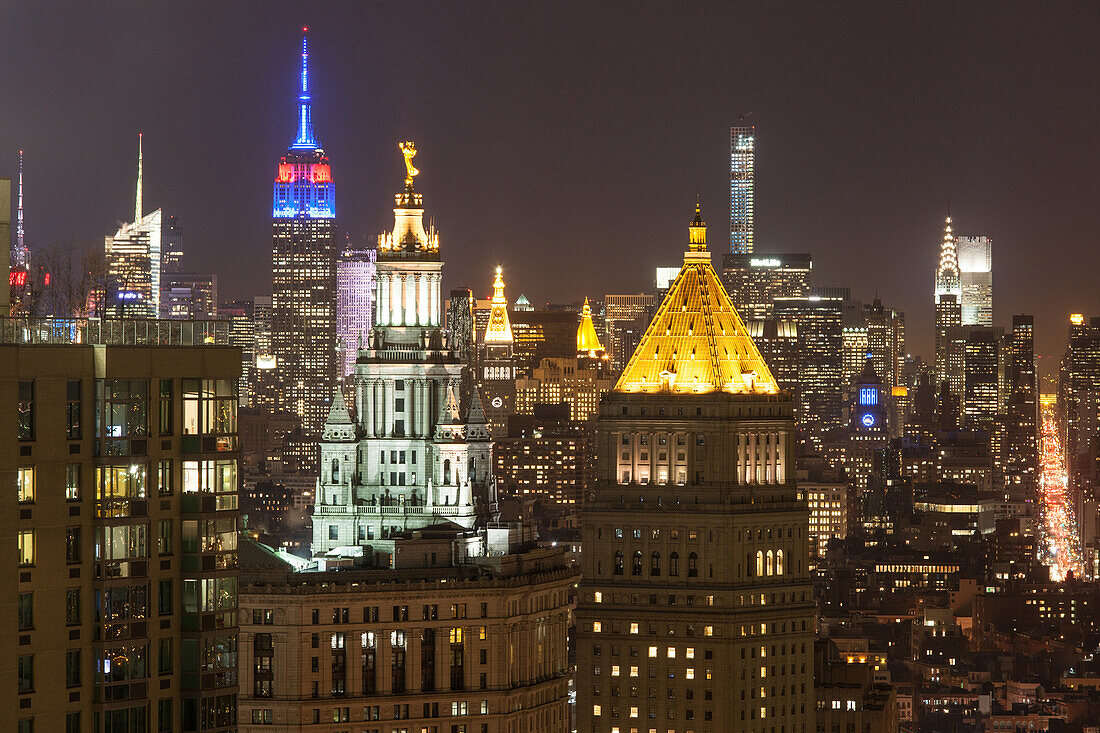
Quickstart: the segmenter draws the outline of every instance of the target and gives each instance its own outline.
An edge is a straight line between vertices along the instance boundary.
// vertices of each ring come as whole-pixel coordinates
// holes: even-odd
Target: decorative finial
[[[142,218],[142,212],[143,208],[142,201],[142,169],[143,165],[142,144],[142,133],[139,132],[139,146],[138,169],[136,188],[135,213],[135,224],[139,223]]]
[[[407,189],[412,191],[413,183],[413,178],[420,173],[412,164],[412,160],[418,152],[413,141],[404,141],[397,144],[403,155],[407,173],[405,183]]]
[[[695,216],[692,222],[689,226],[689,247],[692,252],[701,252],[706,251],[706,226],[701,216],[701,206],[698,195],[695,210]]]

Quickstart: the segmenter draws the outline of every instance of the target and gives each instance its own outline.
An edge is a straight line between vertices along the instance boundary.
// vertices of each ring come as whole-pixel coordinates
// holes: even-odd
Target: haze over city
[[[421,149],[422,187],[449,253],[445,287],[468,286],[485,296],[492,266],[502,264],[513,287],[536,303],[650,289],[654,265],[677,263],[679,237],[697,193],[712,227],[728,217],[726,131],[743,111],[757,128],[757,251],[812,252],[815,284],[850,286],[856,298],[880,296],[907,313],[910,351],[930,358],[932,312],[928,300],[942,221],[949,205],[958,232],[993,238],[997,321],[1017,312],[1035,313],[1040,356],[1059,355],[1069,312],[1093,312],[1100,304],[1089,266],[1100,230],[1091,125],[1100,112],[1093,90],[1100,78],[1100,60],[1089,50],[1098,8],[1088,4],[982,3],[784,3],[684,6],[660,3],[476,3],[267,3],[259,14],[251,4],[117,2],[96,6],[8,2],[0,11],[0,94],[10,101],[0,122],[0,167],[13,171],[19,148],[26,150],[28,238],[34,246],[94,241],[129,215],[137,131],[145,133],[146,201],[178,215],[186,228],[192,268],[219,272],[223,294],[238,298],[262,292],[268,282],[270,221],[265,217],[273,157],[293,128],[294,47],[301,24],[312,27],[315,119],[338,185],[340,231],[365,244],[387,227],[398,140],[415,139]]]

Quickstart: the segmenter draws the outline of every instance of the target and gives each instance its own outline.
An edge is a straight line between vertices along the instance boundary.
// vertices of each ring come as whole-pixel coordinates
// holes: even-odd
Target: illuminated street
[[[1070,570],[1080,577],[1083,568],[1078,541],[1078,532],[1073,504],[1067,489],[1068,480],[1063,458],[1061,440],[1058,434],[1054,403],[1043,403],[1041,410],[1041,454],[1040,497],[1043,540],[1041,560],[1050,567],[1051,579],[1059,581],[1064,580]]]

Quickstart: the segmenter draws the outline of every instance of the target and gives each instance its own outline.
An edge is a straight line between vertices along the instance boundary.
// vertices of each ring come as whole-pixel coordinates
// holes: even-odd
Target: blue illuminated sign
[[[871,387],[861,387],[859,391],[859,404],[863,406],[874,406],[878,404],[878,389]]]
[[[873,427],[875,423],[875,418],[871,413],[867,413],[862,416],[861,421],[864,426],[868,428]]]

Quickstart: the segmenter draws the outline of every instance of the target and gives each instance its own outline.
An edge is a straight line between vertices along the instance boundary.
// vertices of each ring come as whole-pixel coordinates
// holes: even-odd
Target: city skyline
[[[14,178],[21,148],[27,155],[29,246],[92,241],[124,216],[131,187],[128,152],[134,132],[149,132],[147,195],[187,221],[194,269],[217,272],[226,298],[266,292],[264,196],[272,151],[285,146],[286,89],[294,73],[291,51],[302,21],[314,30],[321,119],[342,193],[341,231],[364,243],[387,222],[385,171],[395,139],[416,138],[432,172],[420,185],[439,205],[435,213],[462,254],[443,287],[484,287],[485,273],[499,263],[511,272],[512,289],[536,302],[650,289],[653,265],[667,265],[683,207],[697,191],[716,221],[728,214],[728,129],[743,108],[760,132],[756,179],[756,252],[811,251],[816,284],[850,286],[861,300],[884,294],[908,315],[911,351],[931,360],[932,309],[912,273],[934,268],[938,230],[949,201],[961,232],[980,232],[997,242],[995,323],[1006,324],[1013,313],[1036,313],[1037,352],[1047,357],[1059,354],[1068,313],[1100,311],[1080,262],[1100,220],[1090,209],[1089,155],[1073,156],[1093,101],[1072,96],[1059,70],[1087,80],[1098,74],[1097,63],[1052,38],[1073,19],[1055,11],[1021,22],[989,16],[979,3],[918,22],[903,10],[852,4],[831,25],[792,9],[754,10],[736,20],[755,33],[745,51],[715,50],[707,41],[732,18],[713,6],[681,19],[654,5],[632,18],[626,37],[663,41],[651,52],[674,63],[660,69],[619,37],[600,50],[574,53],[594,29],[549,50],[522,13],[488,8],[467,13],[430,4],[409,9],[423,40],[415,53],[380,30],[399,24],[405,13],[384,7],[370,13],[322,6],[303,18],[289,12],[238,24],[235,9],[218,25],[196,22],[202,6],[167,11],[175,33],[104,54],[86,44],[106,27],[154,28],[152,15],[120,5],[91,17],[73,10],[50,24],[53,39],[40,38],[39,10],[13,8],[0,54],[17,73],[0,87],[27,102],[0,123],[0,167]],[[1061,127],[1026,182],[1008,174],[1010,141],[1032,133],[1040,117]],[[74,127],[71,105],[112,104],[111,77],[144,98],[136,109]],[[633,98],[624,63],[655,69],[647,115],[603,100],[608,90]],[[810,63],[832,63],[876,92],[854,98]],[[231,50],[235,73],[210,81],[225,57],[175,53],[201,41]],[[955,81],[942,75],[946,61],[928,62],[926,42],[934,36],[967,73]],[[235,189],[196,164],[194,149],[206,150],[234,171]],[[1030,281],[1035,242],[1040,242],[1058,287]],[[467,43],[442,38],[453,27],[469,29],[498,50],[472,55]],[[590,262],[568,282],[551,276],[556,252]],[[858,41],[851,50],[833,46],[841,18]],[[859,30],[907,23],[912,27],[879,40]],[[589,81],[566,88],[552,81],[563,69]],[[87,77],[73,54],[91,54],[97,75]],[[1012,84],[992,59],[1008,57],[1019,83]],[[566,12],[539,19],[552,30],[569,23]],[[702,58],[680,58],[679,47],[705,48]],[[611,9],[591,9],[594,28],[610,17]],[[757,74],[726,78],[730,62]],[[508,74],[482,73],[505,58]],[[609,267],[626,246],[636,255]],[[768,51],[780,28],[791,37]],[[928,110],[906,101],[912,95],[929,100]],[[402,74],[387,70],[401,56]]]

